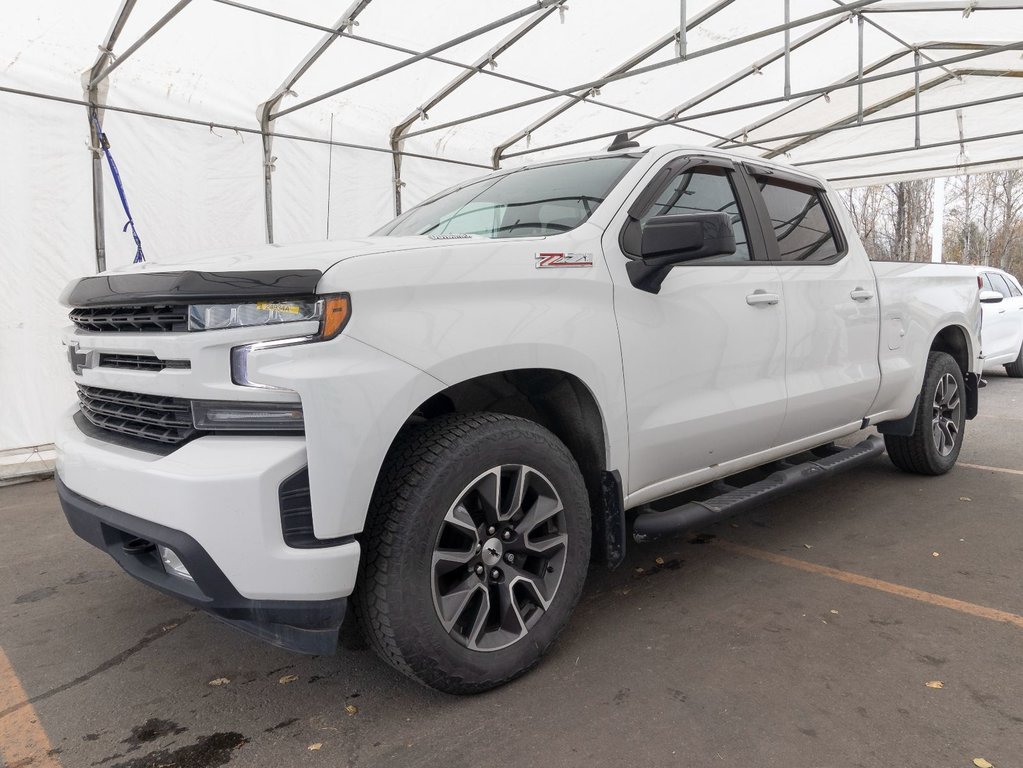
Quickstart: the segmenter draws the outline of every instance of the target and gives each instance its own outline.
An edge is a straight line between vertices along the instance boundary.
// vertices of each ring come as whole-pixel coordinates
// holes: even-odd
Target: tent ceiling
[[[777,156],[820,172],[844,184],[1018,163],[1023,141],[1012,117],[1023,89],[1023,43],[1007,31],[1023,28],[1023,3],[1006,0],[651,0],[638,12],[625,11],[619,3],[509,0],[441,0],[424,4],[391,0],[293,0],[284,6],[271,0],[99,0],[85,4],[20,4],[10,9],[5,41],[4,87],[81,100],[80,72],[97,60],[95,50],[119,18],[115,56],[92,71],[109,91],[105,104],[245,130],[326,140],[325,125],[336,120],[335,141],[462,162],[471,167],[530,162],[557,154],[600,150],[614,133],[628,129],[643,141],[736,147],[750,155]],[[44,62],[51,64],[49,77],[39,77]]]
[[[0,323],[0,450],[52,441],[60,409],[74,398],[66,358],[57,340],[67,320],[56,298],[66,281],[104,265],[127,267],[136,253],[132,236],[121,232],[120,200],[97,154],[87,118],[89,103],[103,104],[103,128],[114,146],[149,262],[175,262],[208,248],[243,250],[264,242],[271,224],[279,242],[362,236],[388,220],[394,209],[488,170],[496,157],[505,167],[605,148],[613,134],[629,129],[644,142],[731,147],[752,156],[772,155],[823,173],[842,185],[1023,165],[1023,129],[1018,118],[1023,92],[1023,0],[645,0],[627,5],[615,0],[287,0],[41,0],[6,4],[0,36],[0,142],[8,151],[0,183],[0,268],[5,280],[6,320]],[[95,88],[83,89],[82,74],[88,71]]]

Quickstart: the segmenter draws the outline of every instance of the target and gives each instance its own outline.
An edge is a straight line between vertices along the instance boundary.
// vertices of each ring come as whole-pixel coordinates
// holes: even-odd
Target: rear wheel
[[[521,418],[485,413],[444,417],[410,429],[392,449],[380,476],[366,529],[361,571],[355,594],[355,610],[372,648],[393,667],[423,684],[452,693],[477,693],[507,682],[534,666],[565,625],[582,589],[589,558],[590,528],[587,493],[575,461],[565,446],[545,428]]]
[[[918,403],[915,432],[910,436],[884,435],[885,444],[890,460],[902,470],[918,474],[937,475],[947,473],[954,465],[961,449],[965,424],[965,386],[962,373],[954,359],[945,352],[930,352],[924,381]]]
[[[1023,378],[1023,345],[1021,345],[1020,351],[1015,361],[1004,366],[1007,374],[1009,377],[1018,378]]]

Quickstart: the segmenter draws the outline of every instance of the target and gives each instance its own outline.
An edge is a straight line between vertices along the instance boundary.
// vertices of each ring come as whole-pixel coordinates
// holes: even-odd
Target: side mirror
[[[982,290],[979,295],[979,299],[981,303],[990,304],[999,303],[1003,300],[1003,296],[999,291]]]
[[[652,217],[643,227],[639,243],[640,258],[628,261],[626,267],[630,280],[635,287],[654,294],[659,293],[661,285],[673,266],[693,260],[735,253],[736,244],[730,215],[723,213],[698,213]]]
[[[733,254],[737,249],[730,215],[723,213],[697,213],[653,217],[643,226],[640,247],[640,255],[643,261],[652,266],[665,266],[717,255]]]

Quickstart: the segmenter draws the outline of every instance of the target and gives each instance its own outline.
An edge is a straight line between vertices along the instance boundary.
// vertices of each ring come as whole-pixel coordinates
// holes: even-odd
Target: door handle
[[[858,287],[850,292],[850,296],[853,300],[862,302],[872,299],[874,295],[873,291],[859,287]]]
[[[753,293],[746,296],[746,303],[751,306],[764,305],[774,305],[778,304],[780,300],[780,295],[773,293],[769,293],[761,289],[757,289]]]

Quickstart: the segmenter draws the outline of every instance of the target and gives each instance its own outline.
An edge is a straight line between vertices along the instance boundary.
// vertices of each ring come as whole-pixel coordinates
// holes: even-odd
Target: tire
[[[1008,376],[1014,378],[1023,378],[1023,345],[1021,345],[1020,351],[1015,361],[1007,364],[1004,367]]]
[[[490,413],[448,415],[407,429],[392,448],[378,478],[362,542],[363,550],[353,607],[368,642],[378,655],[398,671],[427,686],[453,694],[479,693],[510,681],[534,667],[562,630],[581,594],[589,561],[591,532],[588,495],[577,464],[565,445],[546,429],[522,418]]]
[[[952,356],[942,352],[931,352],[928,357],[926,372],[917,406],[916,427],[912,436],[884,435],[885,444],[890,460],[903,471],[926,475],[939,475],[948,472],[954,465],[961,450],[965,425],[965,386],[962,373]]]

